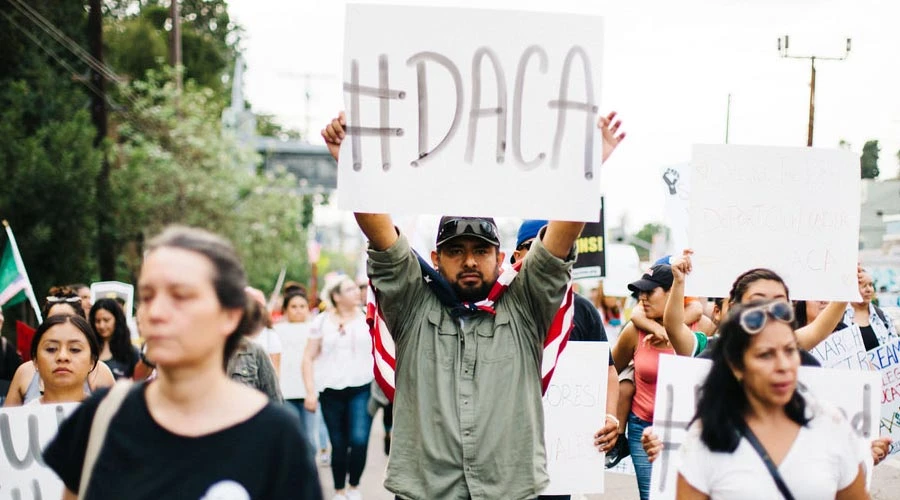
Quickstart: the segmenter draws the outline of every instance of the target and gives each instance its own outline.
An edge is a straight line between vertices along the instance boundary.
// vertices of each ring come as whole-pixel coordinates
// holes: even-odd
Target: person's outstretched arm
[[[692,269],[691,258],[692,250],[685,250],[683,255],[671,263],[673,278],[673,284],[666,305],[663,322],[670,341],[677,354],[689,356],[693,355],[696,341],[694,334],[689,327],[685,325],[684,296],[685,279]]]
[[[391,218],[389,214],[355,213],[357,223],[369,241],[373,249],[380,251],[388,249],[396,242],[398,235]],[[329,151],[335,160],[339,160],[340,146],[346,134],[345,129],[346,121],[344,113],[340,112],[321,132],[323,138]]]

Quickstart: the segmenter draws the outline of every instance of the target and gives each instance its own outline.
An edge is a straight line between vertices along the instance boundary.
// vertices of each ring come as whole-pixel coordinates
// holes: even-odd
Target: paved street
[[[384,431],[380,411],[374,422],[370,440],[367,466],[362,478],[361,490],[364,500],[392,500],[393,496],[382,487],[387,459],[383,452],[383,443]],[[871,493],[873,500],[897,500],[900,496],[900,458],[896,457],[890,461],[878,466],[875,471]],[[606,472],[605,481],[605,493],[584,497],[590,500],[629,500],[638,498],[634,476]],[[330,500],[334,493],[330,467],[319,466],[319,471],[325,500]]]

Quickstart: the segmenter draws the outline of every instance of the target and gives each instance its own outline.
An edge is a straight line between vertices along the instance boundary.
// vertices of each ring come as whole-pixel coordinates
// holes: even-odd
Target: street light
[[[808,134],[807,146],[811,147],[813,143],[814,112],[816,72],[815,65],[815,60],[833,60],[840,61],[847,58],[851,49],[851,38],[846,38],[846,45],[844,54],[840,57],[824,57],[813,55],[792,55],[788,53],[789,49],[789,38],[787,34],[783,37],[778,39],[778,51],[782,58],[805,59],[809,59],[811,64],[810,93],[809,113]]]

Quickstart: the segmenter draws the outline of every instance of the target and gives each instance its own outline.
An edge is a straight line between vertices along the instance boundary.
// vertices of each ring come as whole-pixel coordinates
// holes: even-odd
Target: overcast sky
[[[842,138],[858,153],[867,139],[878,139],[882,147],[880,166],[883,178],[897,176],[900,144],[900,33],[900,2],[888,0],[706,0],[605,2],[601,1],[463,0],[392,3],[583,13],[604,16],[605,31],[603,68],[600,73],[601,111],[618,110],[629,136],[603,170],[608,225],[615,225],[624,212],[633,231],[645,222],[664,220],[659,167],[689,160],[692,143],[724,143],[727,95],[731,93],[730,143],[802,146],[806,144],[809,95],[809,60],[781,59],[777,50],[777,38],[789,34],[791,53],[799,55],[842,56],[846,37],[852,37],[852,50],[847,60],[817,62],[815,147],[836,147]],[[322,143],[317,131],[343,107],[341,84],[345,0],[229,0],[231,16],[245,29],[243,45],[246,60],[245,93],[256,112],[273,114],[286,126],[304,130],[308,113],[312,128],[311,143]],[[310,73],[311,102],[307,108],[305,73]]]

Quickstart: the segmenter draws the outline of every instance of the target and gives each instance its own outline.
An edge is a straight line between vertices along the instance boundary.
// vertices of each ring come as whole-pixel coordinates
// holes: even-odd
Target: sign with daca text
[[[602,143],[598,127],[603,36],[602,18],[582,15],[453,8],[351,4],[347,6],[344,48],[344,93],[347,124],[338,167],[339,208],[358,212],[451,214],[462,216],[511,216],[529,218],[593,221],[600,209],[600,168]]]
[[[769,268],[781,275],[789,287],[793,300],[860,301],[857,280],[858,246],[860,219],[859,159],[849,151],[805,148],[722,145],[694,145],[691,163],[688,230],[690,245],[694,251],[693,270],[686,280],[686,296],[726,297],[736,276],[752,268]]]

